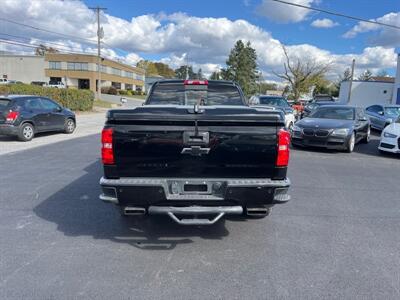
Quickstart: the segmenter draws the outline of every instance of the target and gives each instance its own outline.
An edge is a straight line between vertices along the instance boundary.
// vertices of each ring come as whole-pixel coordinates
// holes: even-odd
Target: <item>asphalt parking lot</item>
[[[0,239],[1,243],[0,270],[0,299],[76,299],[80,298],[125,299],[272,299],[400,299],[400,187],[399,182],[400,158],[392,155],[381,156],[376,148],[378,136],[374,136],[370,144],[357,146],[353,154],[331,151],[307,150],[293,150],[289,174],[292,181],[292,201],[275,208],[270,216],[261,220],[228,219],[210,227],[181,227],[166,218],[137,219],[133,218],[121,218],[113,207],[98,200],[99,188],[98,181],[102,174],[99,151],[99,134],[85,136],[13,153],[0,154]]]

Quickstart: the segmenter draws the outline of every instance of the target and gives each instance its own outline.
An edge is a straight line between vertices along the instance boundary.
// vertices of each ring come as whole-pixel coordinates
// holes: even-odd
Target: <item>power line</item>
[[[0,17],[1,22],[2,21],[11,23],[17,25],[26,27],[39,31],[50,33],[61,36],[68,37],[73,39],[77,39],[87,41],[93,44],[97,43],[96,42],[92,40],[85,38],[80,37],[66,34],[49,30],[34,26],[25,24],[11,20],[4,18]]]
[[[269,0],[272,1],[298,7],[311,10],[320,12],[332,15],[346,18],[362,22],[370,23],[372,24],[384,26],[400,30],[400,27],[398,26],[380,22],[378,21],[370,20],[343,14],[341,13],[326,10],[312,7],[294,3],[289,2],[280,0]]]
[[[71,47],[70,47],[65,44],[51,42],[45,41],[42,39],[38,39],[38,38],[22,36],[18,35],[14,35],[0,32],[0,37],[1,35],[15,38],[29,41],[30,42],[35,39],[41,44],[45,46],[50,45],[56,45],[56,46],[64,48],[68,50],[71,50]],[[49,47],[54,47],[52,46],[51,46]],[[18,42],[17,40],[16,42]],[[34,45],[36,45],[35,43]],[[38,46],[40,46],[39,44]]]
[[[0,43],[2,43],[24,47],[36,49],[41,46],[40,45],[30,44],[13,40],[5,39],[0,39]],[[85,52],[67,51],[54,47],[52,48],[63,53],[72,54],[89,54],[93,55],[95,53]]]

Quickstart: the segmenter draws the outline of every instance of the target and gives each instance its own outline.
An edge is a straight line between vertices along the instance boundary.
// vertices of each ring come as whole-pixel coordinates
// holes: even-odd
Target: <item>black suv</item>
[[[17,136],[22,141],[30,141],[37,132],[61,131],[70,134],[75,130],[76,124],[75,114],[68,109],[63,107],[54,101],[48,98],[39,96],[19,95],[11,95],[7,96],[0,96],[0,135],[8,135]]]

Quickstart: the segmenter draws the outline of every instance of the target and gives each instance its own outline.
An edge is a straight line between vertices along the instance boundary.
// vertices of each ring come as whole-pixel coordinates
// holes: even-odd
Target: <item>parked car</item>
[[[304,118],[308,116],[315,110],[319,107],[328,105],[332,105],[337,104],[337,103],[330,101],[311,101],[305,105],[301,115],[301,118]]]
[[[297,118],[301,118],[301,117],[303,114],[304,109],[305,105],[303,101],[297,101],[299,102],[295,102],[290,106],[293,108],[295,115]]]
[[[396,120],[384,128],[382,132],[380,142],[378,148],[381,151],[389,152],[394,153],[400,153],[400,118],[399,116]]]
[[[264,106],[271,107],[280,109],[284,112],[285,116],[285,125],[287,129],[291,130],[291,129],[295,122],[294,110],[293,109],[288,103],[286,99],[283,97],[278,96],[260,95],[256,95],[258,96],[253,96],[250,102],[252,106],[259,107],[266,107]]]
[[[31,85],[43,86],[47,86],[47,83],[43,81],[33,81],[32,80]]]
[[[297,146],[309,146],[322,147],[332,149],[344,150],[348,152],[352,152],[356,143],[361,142],[369,143],[370,137],[370,123],[362,108],[358,108],[344,105],[329,105],[327,106],[322,106],[313,111],[310,116],[301,120],[294,125],[292,137],[292,145]]]
[[[0,85],[10,84],[8,83],[10,83],[8,79],[2,78],[0,78]]]
[[[45,86],[50,87],[57,88],[61,89],[66,88],[63,82],[59,81],[61,82],[51,82],[47,85]]]
[[[36,133],[54,131],[62,131],[68,134],[75,132],[76,122],[75,114],[68,109],[63,107],[54,101],[45,97],[22,95],[10,95],[8,96],[0,96],[0,135],[6,135],[17,136],[22,141],[30,141]]]
[[[334,96],[333,98],[331,95],[325,94],[318,94],[314,96],[312,101],[314,102],[327,101],[335,102]]]
[[[366,113],[369,117],[371,122],[371,127],[377,130],[382,130],[400,116],[400,105],[382,105],[376,104],[378,105],[373,105],[366,108]]]
[[[254,217],[264,217],[268,215],[273,205],[286,202],[290,199],[288,192],[290,182],[286,175],[289,158],[290,133],[284,129],[284,115],[281,110],[249,107],[239,86],[229,81],[184,80],[155,81],[144,105],[133,109],[113,109],[108,112],[105,126],[102,132],[102,160],[104,168],[104,175],[100,181],[102,192],[99,199],[118,205],[124,215],[164,214],[172,218],[175,222],[185,225],[212,225],[225,215],[233,214]]]

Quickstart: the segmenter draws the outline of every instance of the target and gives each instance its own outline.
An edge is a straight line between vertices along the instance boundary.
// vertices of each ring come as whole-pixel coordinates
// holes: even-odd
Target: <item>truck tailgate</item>
[[[201,114],[192,113],[190,107],[172,108],[141,107],[130,111],[124,110],[111,112],[106,126],[112,127],[114,136],[115,170],[119,177],[166,177],[199,178],[270,178],[274,172],[277,149],[277,131],[283,126],[282,115],[278,112],[270,112],[246,107],[242,108],[204,109]],[[163,118],[160,118],[160,110],[163,110]],[[158,114],[152,114],[156,110]]]

